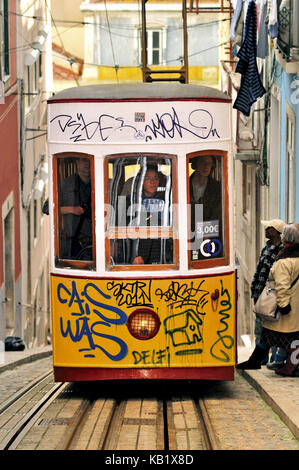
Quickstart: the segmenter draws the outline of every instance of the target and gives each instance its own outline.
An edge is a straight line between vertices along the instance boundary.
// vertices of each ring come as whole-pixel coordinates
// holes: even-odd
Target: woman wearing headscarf
[[[274,281],[277,294],[277,309],[279,313],[279,319],[275,322],[263,319],[260,339],[248,361],[241,363],[236,366],[237,369],[259,369],[263,358],[269,351],[271,347],[277,347],[287,350],[287,355],[286,360],[275,372],[280,375],[289,376],[294,376],[299,363],[299,224],[289,224],[284,227],[281,238],[284,247],[278,253],[269,274],[269,281]]]
[[[263,319],[263,328],[261,336],[261,343],[265,344],[270,347],[275,346],[281,347],[287,350],[287,357],[284,365],[279,369],[275,371],[278,375],[290,376],[294,375],[299,363],[299,224],[294,223],[285,226],[282,236],[283,248],[278,254],[275,262],[270,272],[269,281],[274,280],[277,294],[277,303],[280,316],[278,322],[270,322]]]

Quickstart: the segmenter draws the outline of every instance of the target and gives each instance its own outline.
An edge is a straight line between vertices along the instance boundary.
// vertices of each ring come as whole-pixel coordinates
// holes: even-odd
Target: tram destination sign
[[[48,118],[49,141],[57,143],[92,144],[156,143],[171,142],[175,143],[213,142],[228,140],[230,136],[229,103],[222,102],[188,101],[161,101],[155,102],[82,102],[52,103],[48,106],[49,111]]]

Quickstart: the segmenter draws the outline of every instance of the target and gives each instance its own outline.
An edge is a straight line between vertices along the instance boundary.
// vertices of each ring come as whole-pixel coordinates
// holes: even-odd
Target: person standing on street
[[[278,254],[275,262],[270,271],[269,280],[274,280],[277,294],[277,307],[280,314],[278,321],[274,322],[263,320],[263,327],[261,335],[261,343],[269,347],[276,346],[284,348],[287,352],[286,360],[284,365],[276,370],[276,374],[289,377],[294,376],[299,364],[299,224],[293,223],[285,226],[282,236],[283,248]]]
[[[255,304],[266,284],[269,274],[271,268],[279,251],[284,247],[280,238],[286,223],[279,219],[274,219],[268,221],[262,220],[261,222],[265,229],[265,237],[268,239],[260,255],[257,266],[251,285],[251,296]],[[262,344],[260,340],[262,329],[262,325],[261,318],[256,315],[255,329],[256,341],[256,346],[250,358],[246,361],[237,365],[236,369],[259,369],[262,364],[268,363],[269,347]],[[274,358],[278,362],[281,358],[279,357]],[[283,355],[283,351],[280,352]],[[284,358],[283,356],[282,363]]]

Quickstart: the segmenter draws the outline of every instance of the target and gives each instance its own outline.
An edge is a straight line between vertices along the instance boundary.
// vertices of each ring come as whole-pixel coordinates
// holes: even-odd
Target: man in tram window
[[[76,167],[77,171],[62,181],[60,195],[60,211],[63,216],[64,228],[66,239],[65,247],[63,257],[67,259],[77,259],[92,260],[92,221],[91,198],[91,190],[90,163],[89,159],[83,157],[76,159]]]
[[[210,254],[205,251],[208,245],[205,240],[215,239],[218,241],[216,250],[219,257],[222,253],[222,210],[221,183],[215,179],[212,175],[216,167],[216,156],[207,154],[192,159],[191,168],[195,170],[190,177],[190,186],[191,224],[191,235],[196,238],[192,242],[192,260],[203,259]],[[201,247],[197,246],[201,243]]]
[[[159,191],[159,175],[156,165],[148,165],[144,174],[140,173],[139,177],[141,182],[143,181],[141,197],[127,197],[127,204],[128,226],[165,226],[169,225],[168,205],[166,201],[165,191]],[[173,239],[147,238],[134,240],[132,244],[132,264],[164,264],[173,262]],[[128,203],[131,204],[132,200],[137,203],[130,207]]]

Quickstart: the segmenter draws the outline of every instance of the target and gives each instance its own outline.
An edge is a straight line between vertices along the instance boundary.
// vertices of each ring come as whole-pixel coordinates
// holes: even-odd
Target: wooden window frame
[[[177,155],[165,153],[154,153],[146,152],[145,157],[169,158],[172,162],[172,190],[173,222],[172,229],[168,227],[109,227],[108,215],[106,211],[104,212],[105,224],[105,259],[106,271],[156,271],[175,270],[179,269],[179,255],[178,222],[177,169]],[[159,236],[165,234],[169,238],[173,238],[173,264],[154,264],[132,265],[111,265],[110,260],[110,240],[124,238],[124,234],[131,235],[127,238],[144,238],[150,233]],[[105,207],[109,206],[109,176],[108,163],[113,159],[135,157],[139,156],[141,152],[128,152],[122,153],[106,155],[104,162],[104,199]]]
[[[148,65],[161,65],[163,62],[163,32],[162,28],[152,28],[147,31],[148,34],[147,39],[148,37],[147,44],[147,61]],[[159,41],[159,47],[157,48],[153,46],[154,41],[153,36],[154,38],[154,33],[158,33]],[[158,52],[159,59],[157,64],[154,64],[154,59],[153,61],[155,51],[159,51]]]
[[[186,164],[187,186],[187,203],[190,208],[190,183],[189,164],[191,159],[198,156],[209,155],[221,156],[223,159],[223,189],[222,193],[224,201],[223,202],[224,243],[224,256],[220,258],[212,258],[200,260],[191,260],[191,251],[188,247],[188,269],[204,269],[228,265],[230,261],[230,257],[229,220],[229,210],[226,215],[225,208],[229,209],[228,180],[228,156],[227,151],[209,149],[208,150],[193,152],[186,155]],[[188,232],[191,233],[191,215],[189,210],[188,213]],[[191,242],[190,238],[188,235],[188,244]]]
[[[94,157],[93,155],[80,152],[61,152],[53,154],[53,189],[54,219],[54,245],[55,267],[62,268],[70,268],[84,270],[96,270],[96,247],[95,224],[95,184],[94,161]],[[57,166],[58,159],[66,159],[71,157],[76,158],[87,158],[90,160],[91,182],[92,217],[92,244],[93,248],[92,253],[93,253],[92,260],[72,260],[61,258],[59,258],[59,233],[58,186],[58,164]]]
[[[166,48],[167,30],[165,25],[155,25],[157,26],[152,25],[147,28],[147,46],[146,51],[147,65],[156,67],[160,65],[165,65],[164,51]],[[139,64],[142,65],[141,38],[141,34],[142,34],[140,29],[137,30],[138,42],[138,56]],[[160,44],[159,48],[153,48],[153,35],[156,31],[159,35],[159,40]],[[153,51],[159,51],[159,63],[154,65],[153,61]]]

